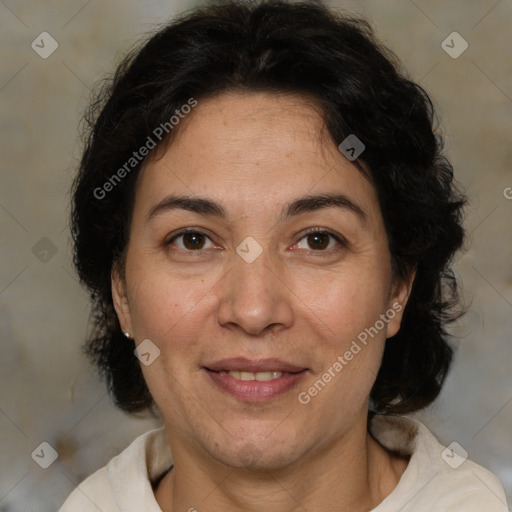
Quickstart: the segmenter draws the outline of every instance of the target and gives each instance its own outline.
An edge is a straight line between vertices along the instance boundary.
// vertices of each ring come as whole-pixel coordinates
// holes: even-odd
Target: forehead
[[[302,96],[258,92],[244,93],[222,93],[224,94],[198,102],[194,110],[182,120],[170,143],[160,149],[155,158],[150,159],[141,172],[135,202],[156,203],[169,192],[220,198],[223,204],[230,204],[240,212],[249,204],[253,208],[256,201],[268,208],[289,202],[298,195],[338,192],[356,197],[370,210],[377,197],[373,187],[359,170],[341,154],[326,127],[319,106],[310,99]]]
[[[200,100],[194,110],[180,122],[176,135],[167,147],[177,157],[186,157],[192,167],[195,160],[204,158],[206,153],[216,158],[211,163],[230,161],[231,165],[247,166],[256,158],[256,163],[267,161],[277,157],[291,159],[298,156],[298,149],[302,160],[309,153],[311,159],[317,160],[321,157],[329,137],[319,105],[311,99],[303,96],[282,93],[278,94],[262,92],[226,92],[211,98]]]

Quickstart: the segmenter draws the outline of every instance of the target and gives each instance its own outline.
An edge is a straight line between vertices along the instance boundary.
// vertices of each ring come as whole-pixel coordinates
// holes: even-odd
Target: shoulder
[[[386,512],[397,507],[403,512],[429,510],[457,512],[469,512],[486,510],[486,512],[508,512],[508,508],[504,489],[498,478],[488,470],[468,459],[468,454],[459,444],[453,443],[446,447],[441,444],[424,424],[406,416],[397,417],[377,415],[372,418],[370,425],[370,432],[381,444],[390,450],[410,456],[409,464],[394,491],[376,508],[374,512]]]
[[[68,497],[58,512],[73,512],[78,510],[86,512],[90,511],[105,510],[116,512],[120,510],[116,504],[108,482],[107,469],[107,465],[90,476],[74,489],[74,490]]]
[[[151,512],[160,510],[157,506],[152,488],[152,482],[172,464],[172,459],[164,427],[147,432],[135,439],[128,447],[115,457],[104,467],[94,473],[76,487],[59,510],[59,512],[66,512],[107,510],[111,512],[123,512],[133,510],[144,510]]]

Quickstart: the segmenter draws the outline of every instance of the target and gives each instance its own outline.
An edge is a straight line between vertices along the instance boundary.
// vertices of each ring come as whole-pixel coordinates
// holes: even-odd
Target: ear
[[[133,339],[133,331],[132,327],[129,303],[127,298],[125,281],[119,274],[118,269],[113,268],[111,275],[111,289],[114,306],[123,333],[128,332]]]
[[[389,298],[387,314],[389,320],[386,329],[386,338],[389,338],[397,334],[400,329],[400,327],[404,311],[409,298],[416,273],[416,270],[412,270],[409,277],[399,282],[395,282]]]

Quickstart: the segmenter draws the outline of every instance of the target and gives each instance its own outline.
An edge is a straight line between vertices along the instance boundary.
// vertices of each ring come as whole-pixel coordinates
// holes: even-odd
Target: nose
[[[225,327],[242,329],[245,333],[255,336],[265,335],[269,330],[274,333],[280,329],[290,327],[293,322],[293,309],[292,305],[293,293],[288,286],[283,271],[270,255],[268,250],[264,249],[255,261],[249,263],[237,254],[233,255],[233,265],[223,280],[220,289],[221,298],[219,303],[218,318],[219,324]]]

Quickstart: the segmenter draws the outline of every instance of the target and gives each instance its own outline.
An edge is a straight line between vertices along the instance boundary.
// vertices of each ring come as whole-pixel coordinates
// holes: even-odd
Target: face
[[[188,448],[229,466],[283,467],[322,450],[366,420],[369,393],[379,368],[386,338],[397,333],[409,288],[393,282],[387,239],[376,191],[358,169],[346,159],[328,135],[319,112],[305,98],[264,93],[228,93],[203,101],[183,120],[176,138],[140,172],[137,187],[123,282],[114,272],[111,288],[122,329],[130,332],[137,345],[149,338],[150,353],[161,353],[148,365],[141,365],[149,389],[165,418],[169,436]]]

